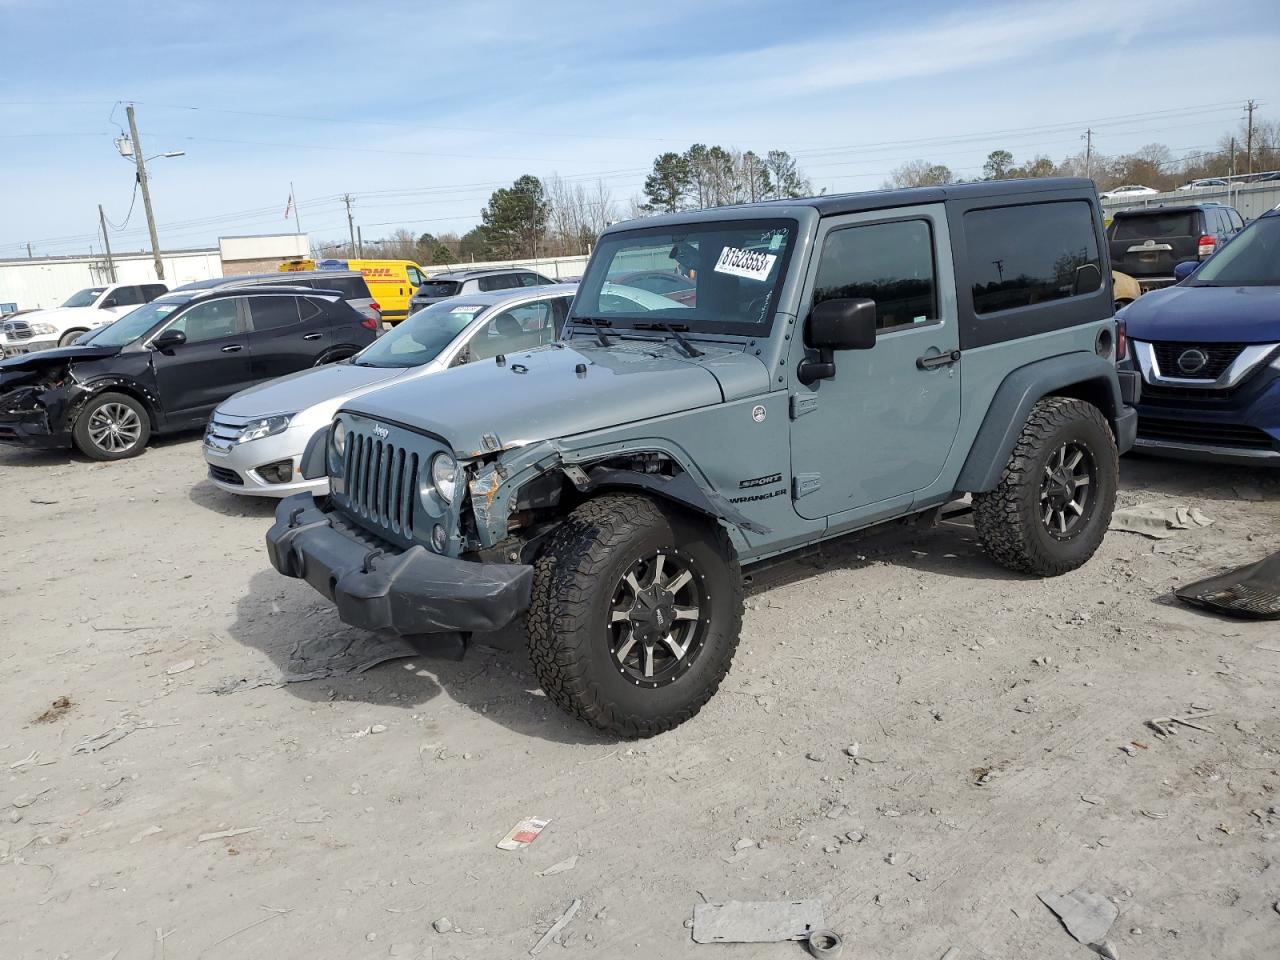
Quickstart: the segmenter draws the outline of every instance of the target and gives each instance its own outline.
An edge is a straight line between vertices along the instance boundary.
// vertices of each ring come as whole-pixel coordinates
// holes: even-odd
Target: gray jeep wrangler
[[[1048,179],[868,193],[715,209],[627,222],[601,236],[576,295],[562,342],[466,364],[437,377],[386,388],[350,402],[307,448],[303,474],[330,477],[330,496],[282,500],[267,540],[273,567],[318,589],[349,625],[453,641],[502,628],[523,615],[536,674],[551,700],[591,725],[624,737],[652,736],[690,719],[714,693],[730,667],[743,619],[743,566],[886,521],[938,515],[944,506],[970,493],[978,538],[994,560],[1017,572],[1041,576],[1064,574],[1089,560],[1108,527],[1117,487],[1117,458],[1134,440],[1136,380],[1118,377],[1107,246],[1094,187],[1088,180]],[[670,273],[670,296],[623,282]]]

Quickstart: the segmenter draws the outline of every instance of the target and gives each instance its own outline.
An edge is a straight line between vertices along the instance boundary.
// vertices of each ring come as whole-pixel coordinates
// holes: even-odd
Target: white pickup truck
[[[127,313],[167,292],[167,285],[160,283],[116,284],[91,287],[78,291],[59,307],[32,311],[17,315],[0,324],[0,351],[5,357],[69,345],[89,330],[112,322]]]

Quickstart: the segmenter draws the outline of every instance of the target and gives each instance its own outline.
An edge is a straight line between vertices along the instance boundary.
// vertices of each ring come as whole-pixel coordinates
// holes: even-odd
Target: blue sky
[[[276,4],[202,0],[75,2],[0,0],[0,147],[5,184],[0,255],[83,252],[95,240],[97,203],[119,224],[131,205],[132,170],[111,144],[126,122],[122,101],[135,101],[145,152],[187,151],[149,166],[163,247],[210,245],[220,235],[280,232],[291,179],[301,204],[302,228],[318,240],[346,236],[346,214],[338,196],[349,192],[367,240],[396,230],[462,231],[474,223],[491,190],[525,172],[605,182],[624,210],[656,154],[698,141],[745,149],[788,148],[817,186],[839,191],[875,188],[900,162],[924,157],[976,176],[988,151],[1003,146],[1020,159],[1041,151],[1056,159],[1079,150],[1082,130],[1093,125],[1101,153],[1121,153],[1156,140],[1182,152],[1211,146],[1238,123],[1244,100],[1260,100],[1259,119],[1280,118],[1280,24],[1260,0],[1206,6],[1186,0],[1146,0],[988,4],[723,0],[607,4],[582,0],[334,3]],[[140,201],[126,229],[111,236],[116,250],[146,247]]]

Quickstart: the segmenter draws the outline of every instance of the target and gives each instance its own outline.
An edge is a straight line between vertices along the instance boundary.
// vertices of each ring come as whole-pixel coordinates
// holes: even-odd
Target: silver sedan
[[[327,479],[306,480],[300,474],[300,460],[308,439],[328,424],[344,402],[386,385],[436,374],[452,367],[534,347],[559,339],[577,285],[561,284],[466,295],[443,301],[416,312],[348,361],[314,368],[249,388],[224,401],[212,414],[202,447],[212,483],[224,491],[245,495],[283,497],[302,492],[327,493]]]

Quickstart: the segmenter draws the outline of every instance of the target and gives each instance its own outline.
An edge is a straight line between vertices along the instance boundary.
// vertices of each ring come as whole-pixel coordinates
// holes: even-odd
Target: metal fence
[[[1112,213],[1119,210],[1138,209],[1146,207],[1177,206],[1206,202],[1220,203],[1234,207],[1246,221],[1280,205],[1280,181],[1270,181],[1263,183],[1232,183],[1224,187],[1214,187],[1191,190],[1179,190],[1141,197],[1106,199],[1100,201],[1105,212]]]

